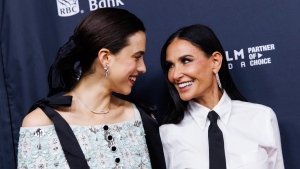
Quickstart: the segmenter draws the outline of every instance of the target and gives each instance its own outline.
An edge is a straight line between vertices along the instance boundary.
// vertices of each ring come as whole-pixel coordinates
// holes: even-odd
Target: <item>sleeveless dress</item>
[[[151,165],[147,146],[145,138],[145,133],[140,114],[136,106],[132,103],[133,109],[134,107],[135,118],[131,120],[114,124],[106,124],[94,126],[78,126],[72,125],[70,126],[76,137],[87,161],[90,168],[93,169],[135,169],[139,168],[144,169],[151,169]],[[21,127],[20,132],[18,152],[18,169],[69,169],[69,166],[67,162],[54,127],[52,124],[48,126],[28,127]]]

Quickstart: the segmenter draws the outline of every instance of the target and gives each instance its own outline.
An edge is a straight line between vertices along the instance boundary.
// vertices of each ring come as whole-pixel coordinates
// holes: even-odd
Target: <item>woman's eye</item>
[[[138,60],[143,56],[136,56],[134,57],[137,61]]]
[[[188,59],[182,59],[182,63],[186,64],[187,63],[192,62]]]
[[[169,62],[166,63],[166,68],[169,69],[175,66],[171,63]]]

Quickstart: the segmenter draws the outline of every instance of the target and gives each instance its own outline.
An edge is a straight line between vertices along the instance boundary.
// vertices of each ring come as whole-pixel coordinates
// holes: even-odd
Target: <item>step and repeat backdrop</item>
[[[161,47],[169,35],[181,27],[198,23],[207,25],[213,29],[219,38],[226,52],[229,67],[234,80],[239,89],[250,102],[263,104],[273,108],[277,116],[280,128],[285,165],[287,169],[299,169],[300,143],[300,102],[298,98],[300,91],[299,87],[300,81],[300,47],[300,1],[256,0],[241,1],[239,0],[219,1],[189,0],[53,0],[44,1],[29,0],[1,0],[0,5],[1,54],[0,67],[0,168],[7,169],[16,168],[19,129],[23,119],[31,105],[36,101],[46,96],[48,91],[47,84],[47,76],[48,70],[56,55],[58,48],[66,42],[76,26],[88,13],[99,8],[121,8],[126,9],[135,14],[144,22],[147,30],[147,48],[145,56],[145,63],[148,71],[138,79],[133,89],[132,95],[153,103],[157,105],[159,109],[156,113],[157,120],[161,120],[163,108],[165,104],[166,92],[165,82],[163,78],[159,59]]]

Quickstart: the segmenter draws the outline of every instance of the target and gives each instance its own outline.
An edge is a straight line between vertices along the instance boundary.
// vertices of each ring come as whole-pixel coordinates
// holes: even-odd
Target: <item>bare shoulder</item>
[[[23,120],[22,127],[27,127],[44,126],[50,125],[54,124],[52,122],[43,111],[39,108],[36,109],[28,114]]]

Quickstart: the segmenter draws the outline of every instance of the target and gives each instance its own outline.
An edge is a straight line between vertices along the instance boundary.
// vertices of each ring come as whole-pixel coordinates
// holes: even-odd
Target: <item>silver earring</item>
[[[220,74],[216,73],[216,77],[219,88],[222,89],[222,86],[220,80],[219,75]]]
[[[106,79],[109,73],[108,69],[108,65],[107,64],[104,68],[105,73],[105,77]]]

